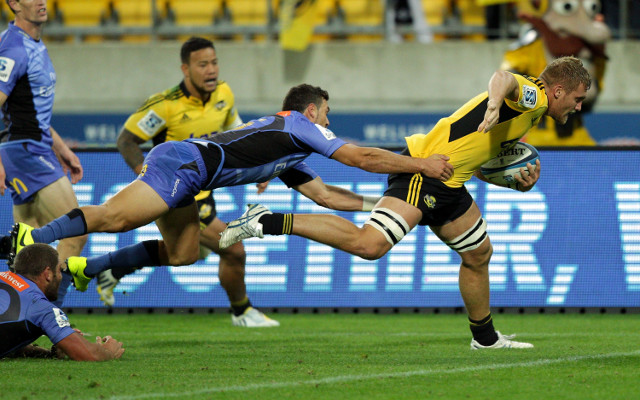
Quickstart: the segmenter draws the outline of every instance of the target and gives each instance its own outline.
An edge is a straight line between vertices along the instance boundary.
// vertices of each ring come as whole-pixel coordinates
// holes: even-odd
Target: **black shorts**
[[[217,214],[215,206],[215,201],[213,197],[213,191],[211,191],[209,195],[205,198],[197,201],[197,207],[198,205],[200,223],[202,228],[207,226],[215,219]]]
[[[473,199],[464,186],[457,188],[450,188],[440,181],[420,174],[410,174],[390,174],[388,180],[388,187],[384,195],[400,199],[420,209],[424,216],[418,225],[440,226],[444,225],[463,215],[472,205]]]

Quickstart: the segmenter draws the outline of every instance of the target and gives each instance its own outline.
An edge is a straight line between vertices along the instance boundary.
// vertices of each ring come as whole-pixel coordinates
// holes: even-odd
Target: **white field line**
[[[173,393],[152,393],[130,396],[118,396],[110,397],[109,400],[130,400],[156,398],[179,398],[213,393],[232,392],[241,392],[255,390],[284,388],[307,385],[329,384],[385,378],[401,378],[417,376],[426,376],[440,374],[454,374],[487,370],[525,367],[534,367],[569,362],[578,362],[584,360],[595,360],[640,355],[640,350],[629,352],[622,352],[592,355],[575,356],[515,363],[504,363],[448,369],[423,369],[393,373],[387,373],[356,375],[344,375],[311,380],[267,383],[220,387],[211,387],[193,391]],[[527,352],[528,350],[505,349],[500,351]]]
[[[373,336],[390,337],[426,337],[449,338],[466,338],[470,335],[455,333],[431,332],[375,332],[371,331],[367,332],[319,332],[309,333],[295,333],[296,338],[303,337],[356,337],[365,336],[369,337]],[[517,337],[521,339],[556,337],[600,337],[604,336],[608,337],[615,336],[625,337],[634,336],[640,336],[640,332],[631,332],[625,331],[623,332],[575,332],[553,333],[538,333],[518,332]],[[163,332],[154,332],[153,337],[173,337],[177,336],[186,337],[196,337],[203,338],[208,334],[200,332],[179,332],[165,331]],[[149,335],[143,332],[123,331],[112,331],[108,333],[115,337],[126,336],[134,337],[141,336],[146,338]],[[254,330],[246,333],[252,335],[251,338],[263,336],[264,332]],[[96,336],[92,333],[85,333],[85,336]],[[216,333],[212,333],[215,336],[208,336],[214,341]]]

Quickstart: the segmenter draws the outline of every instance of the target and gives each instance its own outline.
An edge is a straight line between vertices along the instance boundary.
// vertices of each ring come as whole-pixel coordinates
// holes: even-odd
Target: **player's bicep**
[[[331,158],[339,162],[348,166],[358,166],[363,159],[362,148],[359,147],[352,144],[347,143],[338,148],[331,156]]]
[[[138,136],[129,130],[125,126],[122,130],[118,136],[117,141],[117,145],[118,149],[133,146],[138,146],[148,141]]]

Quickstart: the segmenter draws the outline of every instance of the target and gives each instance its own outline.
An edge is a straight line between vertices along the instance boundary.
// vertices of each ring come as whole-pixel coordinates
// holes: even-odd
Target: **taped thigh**
[[[459,253],[473,250],[479,247],[487,237],[486,228],[486,222],[481,216],[474,225],[468,230],[451,241],[444,242],[452,249]]]
[[[401,215],[387,208],[376,208],[372,210],[369,219],[364,223],[373,227],[382,233],[386,239],[392,246],[399,242],[410,230],[409,224],[404,219]]]

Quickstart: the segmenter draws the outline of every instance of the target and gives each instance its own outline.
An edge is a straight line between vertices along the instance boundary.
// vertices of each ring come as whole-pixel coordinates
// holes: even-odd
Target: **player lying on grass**
[[[34,244],[25,247],[16,257],[13,266],[15,272],[0,272],[0,290],[7,295],[0,296],[0,310],[5,310],[0,316],[0,357],[68,358],[79,361],[101,361],[120,358],[124,351],[121,343],[109,336],[103,338],[97,337],[95,343],[87,341],[79,331],[71,328],[69,321],[63,311],[51,302],[57,299],[58,291],[62,277],[62,268],[66,268],[64,261],[59,262],[57,250],[45,244]],[[50,350],[31,344],[42,335],[46,335],[54,345]]]
[[[292,234],[320,242],[368,260],[374,260],[383,256],[417,225],[427,225],[438,237],[462,258],[459,273],[459,288],[467,310],[473,337],[471,349],[498,348],[531,348],[531,344],[512,341],[495,330],[490,311],[489,261],[492,254],[492,246],[486,232],[486,224],[478,207],[463,184],[476,174],[480,166],[517,142],[533,126],[537,124],[543,115],[548,115],[560,123],[566,123],[569,114],[580,110],[590,84],[589,75],[578,58],[566,57],[555,60],[544,70],[539,79],[498,71],[490,79],[488,91],[476,96],[447,118],[441,119],[429,134],[417,134],[406,138],[408,148],[402,153],[417,157],[425,157],[435,153],[448,155],[455,172],[451,178],[442,182],[419,173],[390,174],[388,188],[361,229],[342,217],[326,214],[288,214],[272,213],[261,205],[252,205],[240,219],[230,222],[220,241],[221,247],[229,246],[238,241],[251,237],[261,237],[265,234],[273,235]],[[528,164],[528,176],[523,169],[523,177],[516,175],[520,191],[529,191],[539,178],[540,162],[536,160],[536,166]],[[279,225],[274,230],[274,221],[290,221],[284,231]]]
[[[418,173],[437,179],[448,180],[454,172],[446,156],[436,155],[425,158],[415,158],[376,148],[360,147],[340,140],[328,128],[329,94],[318,87],[302,84],[291,89],[283,101],[283,112],[251,121],[232,130],[214,135],[207,139],[191,139],[165,142],[153,148],[147,156],[141,173],[138,178],[101,205],[77,208],[37,230],[23,223],[16,224],[13,233],[13,253],[18,253],[26,243],[50,243],[58,239],[96,232],[125,232],[155,221],[163,239],[144,241],[95,258],[74,257],[67,260],[76,288],[85,292],[92,277],[107,269],[170,265],[190,265],[198,259],[200,227],[194,195],[203,190],[210,190],[221,187],[261,182],[277,178],[321,206],[342,211],[370,211],[375,201],[339,187],[324,184],[320,177],[303,162],[311,153],[317,153],[345,164],[376,173]],[[272,221],[281,231],[288,221],[282,219]]]

